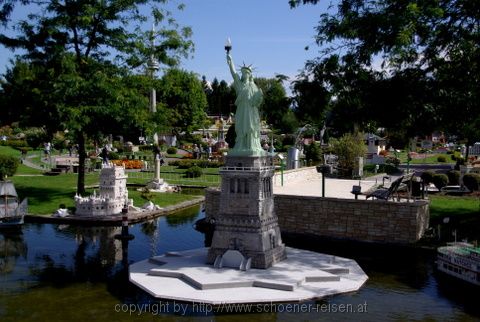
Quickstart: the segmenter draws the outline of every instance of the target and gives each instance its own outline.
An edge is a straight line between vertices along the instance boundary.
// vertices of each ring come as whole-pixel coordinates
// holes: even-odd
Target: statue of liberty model
[[[227,62],[234,81],[233,86],[236,92],[237,96],[235,103],[236,107],[235,120],[235,128],[236,138],[234,147],[230,150],[229,155],[242,156],[262,156],[266,153],[262,148],[260,142],[260,119],[258,109],[263,99],[263,93],[256,85],[253,80],[252,71],[251,67],[245,65],[241,67],[241,76],[236,72],[232,58],[229,52],[231,48],[229,41],[225,48],[227,52]]]

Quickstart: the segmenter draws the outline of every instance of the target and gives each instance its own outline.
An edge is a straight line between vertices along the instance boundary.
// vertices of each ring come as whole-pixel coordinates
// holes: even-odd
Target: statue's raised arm
[[[240,77],[239,76],[235,70],[234,64],[232,59],[231,55],[227,53],[227,63],[229,67],[231,74],[234,80],[234,82],[236,82],[240,81]]]

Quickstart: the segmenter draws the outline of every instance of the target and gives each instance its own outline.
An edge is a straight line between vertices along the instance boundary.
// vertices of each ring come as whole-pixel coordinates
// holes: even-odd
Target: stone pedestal
[[[215,230],[211,247],[208,253],[207,264],[219,264],[223,255],[229,250],[239,251],[250,263],[250,268],[268,268],[286,258],[285,246],[282,242],[277,218],[274,212],[273,191],[272,178],[274,174],[273,160],[271,156],[227,156],[225,166],[219,171],[222,178],[219,213],[215,219]]]
[[[163,192],[172,190],[172,187],[160,177],[160,169],[161,167],[160,162],[160,158],[156,156],[155,161],[155,166],[154,170],[155,174],[154,175],[154,179],[147,184],[147,188],[151,190],[156,191]]]

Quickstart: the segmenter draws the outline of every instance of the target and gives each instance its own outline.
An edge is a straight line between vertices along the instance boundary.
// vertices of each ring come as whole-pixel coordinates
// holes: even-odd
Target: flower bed
[[[143,167],[143,161],[139,160],[130,160],[124,159],[122,160],[111,160],[112,163],[117,166],[121,166],[124,165],[125,167],[125,169],[142,169]]]

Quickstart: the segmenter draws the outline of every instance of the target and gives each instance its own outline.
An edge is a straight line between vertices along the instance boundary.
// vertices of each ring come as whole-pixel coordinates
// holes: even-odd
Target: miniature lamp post
[[[230,38],[228,37],[225,44],[225,47],[224,47],[227,53],[228,55],[229,53],[232,48],[232,44]]]
[[[325,178],[326,174],[330,174],[331,173],[331,169],[330,165],[326,164],[315,167],[317,168],[317,172],[322,174],[322,197],[325,197]]]
[[[285,158],[282,153],[281,155],[279,152],[278,156],[280,160],[281,164],[280,166],[281,174],[281,186],[283,186],[284,180],[283,181],[284,169],[284,160]]]

